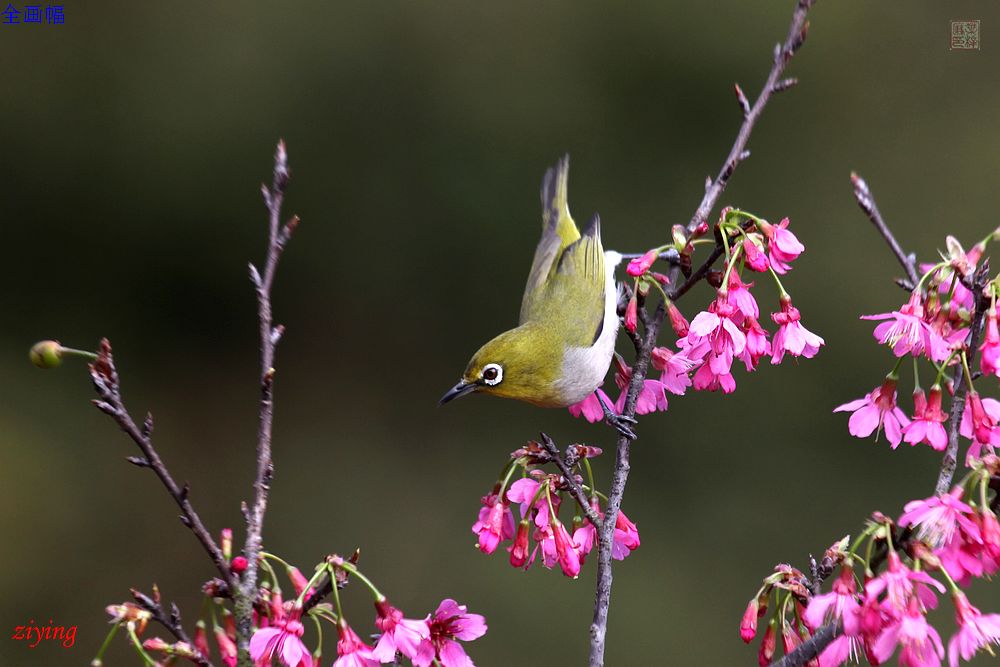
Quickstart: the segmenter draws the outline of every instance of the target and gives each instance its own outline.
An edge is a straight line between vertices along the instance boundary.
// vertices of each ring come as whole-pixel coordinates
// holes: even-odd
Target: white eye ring
[[[503,378],[503,368],[498,364],[494,363],[490,363],[484,366],[481,376],[484,383],[490,386],[495,386],[501,382]],[[494,371],[494,376],[492,379],[486,378],[490,371]]]

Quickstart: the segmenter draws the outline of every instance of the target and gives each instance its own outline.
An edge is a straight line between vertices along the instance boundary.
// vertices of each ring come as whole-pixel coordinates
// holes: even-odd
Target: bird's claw
[[[636,440],[637,436],[631,428],[629,424],[635,424],[638,420],[620,415],[607,415],[605,421],[619,432],[623,436],[630,440]]]

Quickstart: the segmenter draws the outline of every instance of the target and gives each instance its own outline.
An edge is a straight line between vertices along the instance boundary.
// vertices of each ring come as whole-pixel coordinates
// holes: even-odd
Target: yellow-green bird
[[[622,257],[618,252],[604,250],[601,242],[599,217],[595,214],[582,233],[571,217],[567,197],[568,161],[568,155],[546,172],[541,189],[543,227],[522,301],[519,326],[495,337],[480,348],[469,361],[460,381],[441,398],[440,405],[475,391],[524,401],[543,407],[566,407],[587,398],[603,382],[613,356],[619,321],[617,309],[618,295],[613,273]],[[609,423],[633,438],[624,418],[617,417],[604,405]]]

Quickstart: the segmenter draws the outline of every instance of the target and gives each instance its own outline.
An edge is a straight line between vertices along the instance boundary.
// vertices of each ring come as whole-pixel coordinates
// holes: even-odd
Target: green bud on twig
[[[52,340],[47,340],[36,343],[29,352],[29,357],[32,363],[37,367],[45,369],[58,367],[62,364],[63,349],[59,342]]]

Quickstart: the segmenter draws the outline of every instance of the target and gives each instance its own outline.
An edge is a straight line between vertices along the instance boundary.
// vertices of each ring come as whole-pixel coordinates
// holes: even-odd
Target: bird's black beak
[[[439,405],[443,405],[453,400],[476,390],[478,385],[475,383],[467,383],[463,380],[458,383],[440,398]]]

